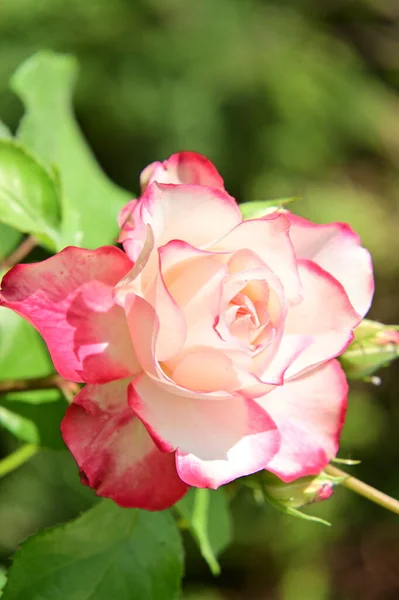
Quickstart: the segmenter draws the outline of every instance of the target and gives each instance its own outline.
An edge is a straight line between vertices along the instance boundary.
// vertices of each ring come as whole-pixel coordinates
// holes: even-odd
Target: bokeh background
[[[239,201],[301,196],[294,209],[317,222],[340,220],[350,222],[374,256],[377,289],[371,317],[389,323],[399,323],[399,96],[399,4],[397,0],[117,0],[2,0],[0,7],[0,118],[15,129],[23,107],[7,86],[15,67],[37,50],[48,49],[72,53],[80,60],[81,72],[76,93],[76,111],[79,122],[103,169],[117,183],[137,195],[139,171],[149,163],[186,148],[208,155],[224,176],[227,188]],[[399,527],[397,517],[339,488],[332,499],[307,510],[334,522],[331,528],[290,518],[267,506],[257,506],[249,492],[240,492],[233,502],[235,544],[222,555],[222,576],[214,579],[189,539],[183,600],[394,600],[399,598]],[[93,502],[91,494],[78,483],[75,466],[66,452],[44,451],[26,465],[0,481],[0,560],[5,564],[21,540],[41,528],[71,518]],[[353,385],[340,456],[361,459],[355,475],[399,498],[398,445],[399,411],[397,366],[382,372],[382,383],[378,388],[364,383]],[[14,445],[11,439],[1,431],[0,452],[4,457]]]

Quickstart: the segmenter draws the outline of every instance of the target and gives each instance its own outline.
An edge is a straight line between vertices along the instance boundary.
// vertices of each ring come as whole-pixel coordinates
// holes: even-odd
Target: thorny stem
[[[22,379],[8,380],[0,381],[0,395],[11,392],[31,391],[45,389],[59,389],[64,395],[69,402],[71,402],[76,394],[80,389],[79,385],[73,382],[68,381],[56,374],[53,374],[46,377],[36,378]]]
[[[29,236],[22,241],[22,242],[16,249],[13,253],[0,263],[0,268],[5,269],[9,268],[15,265],[24,259],[33,249],[37,243],[33,236]]]
[[[351,476],[334,466],[328,465],[324,470],[325,472],[334,477],[344,478],[340,484],[347,488],[390,511],[399,515],[399,501],[363,482],[354,477]]]

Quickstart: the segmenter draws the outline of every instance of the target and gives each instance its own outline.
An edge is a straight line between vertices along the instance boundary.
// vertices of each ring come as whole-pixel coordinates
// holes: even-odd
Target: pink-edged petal
[[[126,297],[131,294],[135,294],[144,295],[146,286],[153,281],[157,273],[157,254],[154,250],[154,236],[151,227],[147,225],[145,237],[142,242],[141,249],[132,267],[128,272],[116,285],[114,289],[114,296],[118,305],[124,307]]]
[[[170,156],[170,158],[162,162],[155,162],[147,166],[140,175],[140,181],[142,192],[146,189],[147,185],[155,181],[159,183],[180,184],[188,184],[203,185],[219,189],[224,190],[224,181],[211,161],[202,155],[194,152],[187,151],[183,151]]]
[[[187,335],[187,326],[184,313],[170,293],[165,284],[161,270],[151,286],[147,291],[146,296],[147,301],[153,306],[156,312],[159,323],[159,328],[156,341],[155,352],[156,356],[159,361],[166,361],[176,355],[182,348],[185,342]]]
[[[360,318],[353,308],[342,285],[332,276],[311,261],[299,260],[298,265],[303,288],[303,299],[301,303],[290,308],[286,317],[285,328],[281,343],[275,359],[271,364],[271,370],[278,369],[285,372],[285,377],[291,377],[317,364],[324,362],[341,354],[353,338],[353,330],[359,322]]]
[[[143,222],[149,224],[153,229],[157,247],[175,239],[185,241],[197,247],[209,244],[223,236],[231,229],[240,223],[242,219],[238,206],[234,199],[222,190],[200,185],[182,185],[160,184],[156,182],[148,186],[140,202],[140,217]]]
[[[184,341],[186,333],[185,324],[176,319],[175,324],[177,329],[173,331],[169,328],[170,323],[166,321],[165,326],[161,326],[159,319],[154,307],[148,301],[143,299],[139,296],[132,294],[127,297],[125,304],[126,317],[132,343],[139,363],[142,369],[153,377],[158,378],[162,373],[159,363],[160,359],[158,353],[164,358],[168,358],[170,351],[176,352]],[[165,305],[161,313],[164,317],[168,317],[168,310],[173,308],[171,304],[168,309]],[[170,347],[168,347],[168,335],[170,338]]]
[[[279,437],[272,419],[252,400],[248,400],[238,397],[228,399],[208,400],[179,396],[161,389],[147,375],[141,375],[133,381],[129,389],[129,404],[146,426],[158,447],[167,452],[178,447],[177,460],[178,475],[187,483],[199,487],[217,487],[240,476],[249,474],[261,469],[276,452],[279,446]]]
[[[286,483],[300,477],[318,474],[336,454],[346,411],[348,386],[344,373],[337,360],[333,360],[301,376],[285,382],[283,386],[277,387],[267,395],[256,400],[268,413],[276,423],[281,436],[280,451],[266,464],[266,469],[273,472]]]
[[[154,444],[143,425],[127,404],[127,388],[129,381],[125,380],[102,385],[88,385],[77,395],[67,411],[61,426],[62,434],[81,471],[82,482],[95,489],[98,495],[111,498],[120,506],[153,510],[161,510],[171,506],[184,495],[188,487],[177,475],[174,455],[161,452]]]
[[[299,302],[301,295],[301,288],[296,265],[296,258],[289,235],[290,221],[282,214],[274,214],[264,218],[242,222],[223,238],[217,241],[213,246],[214,250],[234,251],[244,249],[249,249],[257,255],[269,268],[277,274],[283,285],[287,299],[293,304]]]
[[[159,248],[160,263],[160,267],[168,286],[183,275],[186,276],[190,274],[185,272],[187,266],[196,263],[188,261],[204,258],[211,258],[223,264],[227,262],[232,253],[228,252],[215,252],[201,249],[181,240],[172,240]]]
[[[118,304],[126,309],[126,301],[131,305],[132,299],[128,299],[134,295],[145,296],[146,301],[151,304],[156,312],[158,321],[158,327],[155,353],[158,360],[165,361],[177,354],[184,344],[187,334],[187,329],[185,317],[183,311],[169,291],[165,283],[162,269],[160,253],[152,252],[154,241],[151,227],[147,226],[148,230],[145,245],[133,268],[115,287],[115,297]],[[158,257],[158,268],[149,263],[154,263]],[[150,277],[145,277],[149,275],[149,270],[153,271]]]
[[[124,206],[120,212],[118,218],[118,224],[121,229],[119,235],[118,242],[122,244],[125,251],[129,258],[134,262],[138,261],[143,252],[143,249],[148,245],[149,227],[142,220],[140,216],[140,210],[141,204],[140,200],[133,199]],[[154,242],[152,238],[152,246]]]
[[[228,451],[225,459],[211,459],[205,460],[200,458],[196,455],[177,450],[176,455],[176,462],[178,474],[183,481],[195,487],[216,489],[221,485],[228,483],[240,477],[254,473],[262,469],[278,451],[280,444],[280,435],[273,421],[266,418],[266,413],[258,411],[259,406],[252,400],[247,400],[248,412],[248,427],[244,436],[233,446]]]
[[[334,223],[322,225],[315,224],[303,218],[292,214],[287,214],[291,223],[290,236],[298,257],[312,260],[336,278],[343,286],[355,310],[362,316],[366,314],[370,306],[374,291],[373,271],[371,257],[368,251],[361,246],[360,237],[345,223]]]
[[[114,286],[131,268],[132,263],[122,251],[114,247],[103,247],[96,250],[68,247],[56,255],[40,263],[17,265],[4,276],[2,283],[1,304],[20,314],[36,327],[46,341],[56,369],[66,379],[80,382],[103,383],[138,373],[140,369],[130,340],[124,311],[115,304],[112,291]]]
[[[123,230],[124,228],[131,229],[135,227],[134,218],[134,213],[137,208],[138,199],[132,199],[122,208],[118,216],[118,226]],[[120,241],[124,241],[121,238]]]

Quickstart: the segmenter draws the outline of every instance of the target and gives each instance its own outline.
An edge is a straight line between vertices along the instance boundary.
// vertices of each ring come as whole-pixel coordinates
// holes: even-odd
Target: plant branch
[[[59,389],[64,395],[69,402],[71,402],[80,389],[79,385],[73,382],[68,381],[57,374],[53,374],[45,377],[24,379],[16,379],[0,381],[0,395],[7,393],[13,392],[32,391],[44,389]]]
[[[24,259],[33,249],[37,244],[36,239],[32,236],[27,236],[11,255],[8,256],[5,260],[0,263],[0,268],[7,269],[15,265]]]
[[[363,482],[332,465],[328,465],[324,470],[325,472],[334,477],[344,478],[340,484],[360,495],[390,511],[399,515],[399,501]]]

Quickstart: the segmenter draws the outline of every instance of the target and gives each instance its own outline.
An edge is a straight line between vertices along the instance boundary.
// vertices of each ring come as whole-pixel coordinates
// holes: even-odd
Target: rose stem
[[[33,236],[27,236],[11,255],[7,257],[4,261],[0,263],[0,268],[8,268],[13,266],[18,263],[26,257],[33,249],[37,243]]]
[[[328,474],[334,477],[343,477],[342,485],[360,495],[390,511],[399,514],[399,501],[395,499],[352,476],[332,465],[329,465],[323,470]]]

